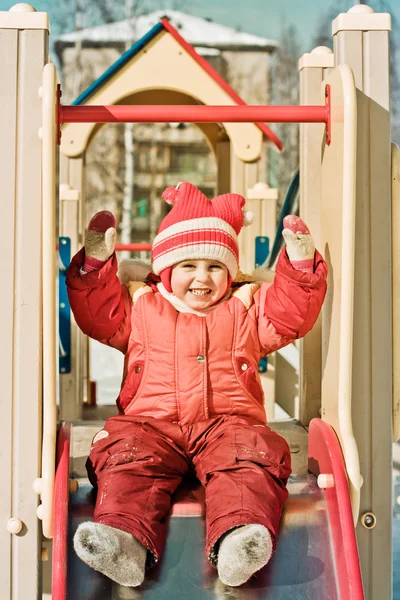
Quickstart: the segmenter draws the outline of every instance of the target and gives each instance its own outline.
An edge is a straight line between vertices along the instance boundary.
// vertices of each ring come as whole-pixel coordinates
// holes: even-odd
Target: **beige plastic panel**
[[[243,244],[244,246],[241,261],[242,269],[245,269],[248,273],[252,273],[255,268],[255,238],[258,236],[264,236],[269,238],[271,248],[276,232],[278,190],[274,188],[270,188],[266,183],[258,182],[251,187],[247,189],[246,198],[246,209],[252,211],[254,218],[253,223],[244,229],[240,235],[244,237]],[[287,377],[287,373],[284,365],[282,369],[282,358],[278,357],[274,355],[268,355],[268,369],[266,373],[260,373],[260,379],[263,387],[265,398],[265,406],[268,420],[274,419],[274,408],[276,393],[278,386],[276,381],[277,365],[279,368],[280,381],[288,382],[289,392],[286,397],[289,398],[294,388],[290,388],[290,383],[291,379]],[[282,391],[281,386],[278,390]]]
[[[48,14],[44,12],[37,12],[34,8],[30,7],[33,10],[29,10],[29,6],[28,4],[19,3],[11,7],[9,11],[0,12],[0,29],[41,30],[45,30],[50,31]]]
[[[2,392],[2,417],[0,421],[0,434],[2,441],[2,462],[3,492],[0,496],[0,521],[3,525],[0,531],[0,593],[1,597],[11,598],[11,566],[10,535],[5,526],[9,518],[13,516],[11,487],[13,450],[12,443],[13,379],[13,350],[14,336],[13,327],[14,301],[14,266],[15,262],[14,239],[15,224],[14,203],[16,175],[16,167],[15,158],[17,141],[15,137],[17,114],[17,55],[18,33],[14,31],[0,31],[0,53],[3,58],[0,62],[0,72],[1,80],[8,88],[8,94],[3,96],[0,114],[0,127],[5,140],[9,140],[10,144],[1,144],[0,149],[0,167],[3,199],[2,206],[4,222],[8,224],[0,238],[0,247],[2,258],[2,271],[3,289],[0,298],[0,318],[2,330],[2,342],[0,346],[0,380]]]
[[[276,386],[276,354],[274,353],[268,356],[268,368],[266,373],[260,373],[260,380],[263,388],[264,394],[264,404],[268,421],[274,420],[275,410]]]
[[[313,49],[310,53],[306,53],[299,59],[299,63],[298,67],[300,71],[304,69],[310,69],[310,68],[323,70],[330,69],[334,67],[334,57],[333,53],[330,48],[324,46],[320,46]]]
[[[69,373],[60,373],[59,378],[60,409],[59,418],[62,420],[79,420],[82,416],[82,406],[79,393],[80,385],[80,378],[77,366],[79,351],[80,331],[73,320],[73,316],[71,313],[71,369]],[[60,232],[60,236],[70,237],[71,257],[78,251],[79,247],[78,241],[79,237],[79,191],[66,184],[60,185],[60,212],[59,210],[60,222],[59,226]],[[65,156],[63,160],[68,160]]]
[[[32,486],[40,471],[42,392],[41,295],[41,151],[38,131],[41,124],[41,101],[38,94],[48,50],[48,33],[40,30],[7,30],[0,30],[0,71],[3,90],[0,114],[2,141],[0,153],[0,174],[2,185],[2,207],[5,226],[1,238],[2,265],[1,324],[2,334],[0,372],[2,395],[2,415],[0,429],[2,452],[2,493],[0,499],[0,597],[5,600],[36,600],[40,594],[40,557],[41,529],[36,514],[38,500]],[[12,535],[5,528],[10,516],[22,520],[23,526],[20,535]]]
[[[41,89],[42,107],[42,125],[41,129],[42,153],[42,302],[43,320],[42,324],[43,336],[42,342],[43,358],[43,392],[42,469],[40,485],[41,504],[38,510],[38,515],[42,522],[43,533],[46,538],[53,538],[53,509],[56,439],[57,417],[56,396],[57,358],[56,349],[58,345],[58,334],[56,324],[56,168],[56,102],[57,74],[53,64],[49,63],[44,66],[43,77],[43,84]]]
[[[322,221],[321,216],[322,205],[321,200],[321,142],[325,128],[323,124],[300,124],[300,214],[310,229],[317,249],[322,253],[321,232]],[[321,344],[322,321],[320,317],[311,331],[300,342],[300,399],[299,418],[304,425],[308,425],[312,418],[320,417],[321,400],[322,350]],[[330,73],[334,58],[332,52],[327,48],[319,47],[304,55],[299,61],[300,79],[300,105],[320,105],[321,84],[325,77]]]
[[[324,133],[321,140],[322,160],[322,248],[329,268],[327,294],[323,310],[322,325],[322,418],[334,428],[338,436],[342,447],[348,475],[354,520],[357,521],[359,509],[361,480],[358,451],[353,431],[352,420],[353,331],[354,266],[356,190],[356,96],[353,75],[348,65],[340,65],[326,78],[321,87],[321,100],[325,98],[325,87],[328,83],[331,89],[332,121],[331,146],[324,145]]]
[[[392,335],[392,268],[390,162],[390,145],[389,32],[375,31],[341,31],[335,37],[335,63],[349,63],[354,73],[357,90],[357,110],[358,116],[356,259],[353,383],[352,401],[354,430],[359,450],[361,469],[364,481],[361,491],[361,503],[360,512],[373,511],[378,522],[371,531],[359,524],[356,530],[366,598],[391,598],[392,564],[391,556],[392,538],[392,414],[393,410]],[[370,14],[371,19],[380,15]]]
[[[234,101],[202,67],[187,53],[169,33],[163,31],[128,63],[96,93],[88,101],[85,105],[109,105],[121,103],[126,97],[138,92],[154,89],[162,89],[171,90],[185,94],[206,105],[235,105]],[[244,161],[253,161],[258,159],[261,153],[263,133],[253,123],[225,123],[224,126],[231,140],[235,154]],[[63,128],[62,151],[66,156],[78,156],[84,153],[91,135],[94,124],[68,124]]]
[[[393,288],[393,442],[400,440],[400,233],[400,150],[396,144],[392,144],[392,250]]]
[[[355,5],[346,13],[340,13],[332,23],[332,35],[336,35],[338,32],[345,31],[363,30],[367,32],[383,30],[388,32],[391,28],[391,16],[387,13],[383,13],[375,14],[373,9],[369,6],[360,3]]]
[[[292,364],[286,360],[287,359],[278,352],[274,352],[275,378],[275,402],[290,416],[296,419],[299,419],[299,387],[298,389],[299,375],[298,370],[294,368]],[[271,417],[267,412],[267,418]]]
[[[85,168],[84,157],[70,158],[61,153],[60,162],[60,179],[63,189],[60,193],[60,201],[64,196],[68,196],[67,190],[71,189],[79,200],[71,200],[61,201],[60,212],[60,229],[61,235],[65,235],[71,238],[71,256],[76,253],[83,243],[83,237],[86,220],[84,178],[85,180]],[[77,326],[71,313],[71,373],[60,376],[60,418],[67,420],[78,420],[82,418],[82,403],[87,394],[87,376],[83,377],[83,371],[88,343],[88,339]]]
[[[242,195],[246,198],[248,188],[254,186],[258,179],[258,163],[245,163],[236,156],[231,144],[231,155],[230,159],[231,163],[230,172],[230,190]],[[249,231],[249,227],[243,227],[238,237],[239,245],[240,267],[243,272],[252,273],[254,269],[254,238]],[[247,203],[244,208],[249,208]]]
[[[246,207],[254,214],[254,219],[251,225],[246,228],[253,240],[258,236],[264,236],[269,238],[270,249],[276,235],[278,190],[275,188],[271,188],[265,183],[261,182],[257,182],[254,186],[248,189],[246,195],[247,202]],[[255,246],[253,242],[250,248],[251,256],[251,263],[255,266]]]
[[[242,195],[246,198],[245,210],[252,210],[253,207],[256,211],[256,218],[250,226],[243,227],[239,236],[240,262],[242,271],[249,273],[253,273],[255,266],[255,241],[257,212],[254,201],[248,200],[247,191],[255,185],[258,180],[259,167],[259,163],[247,163],[240,161],[236,156],[231,156],[232,163],[241,163],[243,171],[243,176],[240,187],[237,180],[235,184],[231,175],[231,190]]]

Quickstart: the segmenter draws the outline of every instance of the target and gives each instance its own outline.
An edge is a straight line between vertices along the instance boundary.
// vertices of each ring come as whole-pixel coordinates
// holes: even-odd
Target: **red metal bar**
[[[61,140],[60,117],[61,103],[61,97],[62,93],[60,84],[57,84],[56,95],[56,121],[58,124],[58,126],[56,130],[56,144],[60,146]]]
[[[330,113],[331,96],[330,85],[328,84],[325,88],[325,103],[326,107],[328,110],[328,119],[326,123],[326,130],[325,134],[326,138],[326,144],[329,146],[331,142],[331,111]]]
[[[122,105],[100,106],[60,106],[59,113],[60,123],[84,122],[90,123],[127,122],[192,122],[196,123],[205,122],[293,122],[314,123],[318,122],[329,123],[330,107],[328,102],[325,106],[210,106],[198,105],[194,106],[178,105],[140,105],[126,106]]]
[[[148,243],[131,243],[127,244],[116,244],[115,249],[117,251],[150,251],[152,248],[152,244]]]
[[[68,526],[68,507],[69,485],[69,471],[70,449],[71,425],[68,421],[61,424],[57,439],[57,455],[54,494],[54,520],[53,543],[52,568],[52,596],[53,600],[66,600],[67,594],[67,548]]]

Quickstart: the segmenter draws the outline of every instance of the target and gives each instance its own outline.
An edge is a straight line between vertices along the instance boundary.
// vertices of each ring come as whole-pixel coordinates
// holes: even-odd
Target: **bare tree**
[[[391,3],[386,0],[376,0],[370,3],[372,4],[377,12],[386,12],[391,14],[392,28],[390,36],[390,78],[391,100],[391,128],[392,140],[400,144],[400,101],[399,97],[400,85],[400,80],[397,62],[397,55],[399,47],[399,42],[400,30],[399,23],[394,14],[391,8]]]
[[[391,116],[392,138],[395,141],[400,141],[400,102],[399,97],[400,83],[396,57],[399,44],[399,37],[400,33],[399,24],[392,10],[390,1],[386,0],[371,0],[367,2],[360,3],[369,5],[377,12],[386,12],[391,14],[392,22],[392,28],[390,36],[390,57],[391,55],[390,70],[391,106]],[[313,47],[322,45],[330,47],[332,50],[333,44],[331,33],[331,24],[334,19],[339,13],[348,11],[349,4],[348,0],[334,0],[322,15],[318,24],[315,36],[313,42]]]
[[[310,50],[315,47],[320,46],[326,46],[333,49],[333,41],[331,31],[331,25],[336,16],[342,12],[346,12],[349,7],[349,0],[334,0],[320,16]]]
[[[130,241],[131,214],[132,210],[134,166],[133,155],[134,148],[133,139],[133,124],[102,127],[94,139],[87,154],[87,197],[89,214],[104,208],[112,210],[117,216],[121,231],[121,241],[126,242]],[[121,53],[129,49],[136,40],[136,19],[147,10],[145,0],[71,0],[65,0],[63,8],[57,16],[56,30],[61,31],[76,31],[77,33],[94,25],[105,25],[125,18],[130,31],[125,43],[120,46]],[[90,49],[90,44],[78,35],[72,48],[68,48],[64,45],[58,55],[62,73],[64,102],[72,102],[95,81],[98,76],[118,58],[118,47]]]
[[[133,123],[126,123],[124,127],[125,166],[125,181],[122,205],[120,230],[122,243],[129,243],[131,235],[131,218],[132,206],[134,199],[134,127]],[[128,50],[137,39],[136,25],[137,11],[139,3],[134,0],[125,0],[125,17],[129,27],[130,34],[126,40],[125,49]],[[128,256],[123,253],[120,258],[127,258]]]
[[[270,75],[271,105],[299,105],[298,65],[298,61],[300,54],[300,46],[297,28],[292,24],[282,23],[279,39],[279,47],[272,60]],[[270,153],[270,185],[279,189],[279,205],[281,206],[283,202],[291,181],[299,165],[299,124],[282,123],[272,126],[284,144],[284,151],[278,155],[273,148]]]

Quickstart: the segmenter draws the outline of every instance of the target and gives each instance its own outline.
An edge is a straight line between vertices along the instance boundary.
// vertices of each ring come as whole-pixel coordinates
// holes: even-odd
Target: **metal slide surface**
[[[258,573],[251,581],[239,588],[226,587],[219,581],[216,570],[209,564],[204,554],[204,521],[201,517],[174,516],[170,518],[167,543],[163,556],[158,565],[147,572],[144,584],[138,588],[128,588],[117,585],[88,567],[75,555],[72,544],[72,537],[80,523],[91,518],[94,498],[91,484],[81,479],[79,491],[70,497],[67,600],[161,600],[178,599],[186,600],[244,600],[279,599],[337,600],[339,596],[332,541],[324,493],[318,488],[315,477],[311,475],[292,475],[288,484],[289,496],[285,506],[277,549],[269,565]]]

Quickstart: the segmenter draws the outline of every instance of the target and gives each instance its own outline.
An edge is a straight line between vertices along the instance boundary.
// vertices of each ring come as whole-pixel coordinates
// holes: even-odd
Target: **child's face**
[[[171,277],[171,286],[173,294],[191,308],[200,311],[207,308],[215,303],[223,297],[227,290],[228,280],[228,271],[224,264],[217,261],[207,260],[189,260],[180,262],[173,266]]]

